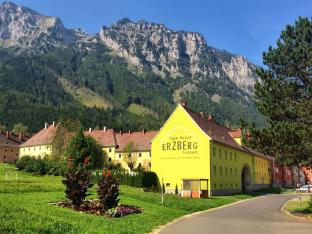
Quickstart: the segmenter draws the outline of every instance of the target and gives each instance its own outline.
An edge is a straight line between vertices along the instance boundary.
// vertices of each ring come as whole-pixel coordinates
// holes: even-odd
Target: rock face
[[[233,81],[239,88],[251,94],[253,90],[253,86],[256,80],[255,71],[255,66],[250,63],[243,57],[209,47],[201,34],[194,32],[175,31],[167,28],[161,24],[150,23],[146,21],[133,22],[128,19],[124,19],[114,24],[110,27],[103,27],[100,33],[100,38],[104,44],[112,50],[116,54],[124,58],[131,64],[140,67],[149,69],[156,73],[165,77],[169,76],[174,77],[187,77],[196,81],[196,79],[222,78],[226,77]]]
[[[28,8],[16,5],[10,1],[6,1],[0,5],[0,46],[7,47],[17,46],[21,48],[28,48],[36,46],[43,46],[47,47],[71,43],[75,42],[82,34],[81,32],[66,29],[59,18],[44,16]]]

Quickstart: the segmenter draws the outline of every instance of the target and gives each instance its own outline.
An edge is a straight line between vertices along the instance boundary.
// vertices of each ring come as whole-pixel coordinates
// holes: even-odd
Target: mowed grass
[[[299,199],[297,198],[291,200],[287,203],[286,208],[289,212],[296,213],[301,213],[312,218],[312,210],[309,206],[309,202],[312,196],[312,195],[305,195],[301,196],[301,207],[302,209],[300,211],[300,206]]]
[[[139,206],[145,211],[141,214],[132,215],[121,218],[113,219],[76,212],[72,210],[55,206],[48,203],[64,200],[64,188],[61,182],[62,177],[46,176],[34,176],[18,171],[13,165],[1,164],[0,169],[0,233],[147,233],[161,225],[163,225],[183,215],[220,206],[251,197],[248,195],[243,195],[216,197],[208,199],[193,199],[183,198],[173,195],[165,195],[164,201],[164,205],[161,204],[161,195],[156,193],[148,193],[144,192],[139,189],[126,186],[121,186],[120,197],[120,203]],[[89,198],[96,198],[95,185],[90,191],[91,194]],[[7,179],[4,177],[8,173]],[[16,181],[16,173],[18,174]]]

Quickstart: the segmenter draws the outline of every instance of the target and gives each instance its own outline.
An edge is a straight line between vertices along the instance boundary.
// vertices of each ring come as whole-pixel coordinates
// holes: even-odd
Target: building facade
[[[19,135],[16,135],[8,131],[6,132],[1,132],[0,135],[0,162],[7,163],[15,163],[19,157],[19,145],[28,139],[20,133]]]
[[[84,132],[85,135],[91,137],[97,141],[102,147],[103,151],[105,151],[107,155],[107,160],[114,165],[119,165],[126,170],[130,170],[128,161],[133,163],[133,169],[140,168],[146,170],[150,170],[151,166],[151,141],[158,131],[147,131],[143,130],[139,132],[132,132],[130,131],[126,133],[121,132],[117,133],[112,129],[107,129],[104,126],[103,130],[95,130],[89,129],[89,131]],[[129,160],[125,159],[129,157],[131,158]],[[132,145],[130,150],[129,145]]]
[[[67,132],[66,129],[59,124],[52,123],[49,127],[47,123],[46,123],[44,128],[36,134],[31,137],[27,141],[20,145],[20,157],[29,156],[38,158],[39,157],[43,158],[44,157],[57,159],[61,157],[61,152],[57,152],[63,147],[64,143],[64,139]]]
[[[211,116],[205,117],[203,113],[196,113],[192,111],[183,103],[178,106],[152,141],[152,155],[151,170],[157,173],[160,181],[164,184],[166,192],[173,193],[177,189],[182,196],[193,197],[207,197],[210,195],[219,195],[251,190],[269,186],[271,181],[270,174],[270,167],[272,159],[261,154],[255,151],[251,152],[242,146],[240,132],[216,123]]]

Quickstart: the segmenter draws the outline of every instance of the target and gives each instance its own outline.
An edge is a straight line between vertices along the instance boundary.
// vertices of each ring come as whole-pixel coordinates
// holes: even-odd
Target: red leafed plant
[[[119,201],[118,197],[119,195],[119,185],[118,181],[114,178],[112,176],[110,172],[107,172],[98,182],[98,187],[97,191],[100,203],[102,204],[103,208],[103,210],[107,210],[113,208],[117,206]]]

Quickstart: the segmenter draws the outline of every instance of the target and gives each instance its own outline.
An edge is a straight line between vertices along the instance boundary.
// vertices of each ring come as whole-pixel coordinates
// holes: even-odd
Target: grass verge
[[[144,212],[142,214],[132,215],[117,219],[113,219],[76,212],[72,210],[51,205],[48,203],[64,200],[64,188],[61,182],[62,177],[52,176],[33,176],[23,172],[19,172],[14,166],[3,164],[0,167],[0,233],[146,233],[179,217],[191,213],[221,206],[252,197],[252,195],[239,195],[216,197],[205,199],[195,199],[183,198],[173,195],[165,195],[164,205],[161,204],[161,195],[156,193],[146,193],[139,189],[126,186],[120,186],[120,203],[124,204],[133,205],[143,208]],[[90,198],[96,198],[95,185],[90,191]]]
[[[292,214],[301,217],[308,218],[312,218],[312,207],[310,204],[310,203],[312,200],[312,195],[302,195],[301,204],[301,210],[300,207],[300,203],[298,198],[292,199],[287,203],[285,209]]]

